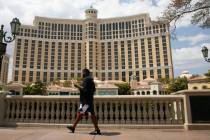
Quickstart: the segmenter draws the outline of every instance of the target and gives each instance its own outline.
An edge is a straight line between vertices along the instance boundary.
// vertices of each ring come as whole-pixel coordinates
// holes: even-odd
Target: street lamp
[[[10,22],[11,29],[12,37],[6,37],[7,32],[4,32],[3,27],[4,29],[4,25],[1,25],[0,34],[0,43],[4,43],[2,42],[8,43],[12,42],[15,38],[16,36],[19,32],[19,28],[21,24],[19,20],[20,19],[15,18],[11,21],[13,22]]]
[[[205,46],[203,46],[201,51],[202,51],[203,56],[205,60],[205,61],[210,62],[210,58],[208,58],[208,48]]]
[[[8,42],[9,43],[15,40],[17,34],[18,36],[19,32],[19,28],[21,24],[19,20],[20,19],[15,18],[11,21],[13,22],[10,22],[11,30],[11,35],[13,36],[8,36],[7,38],[6,34],[7,36],[7,32],[2,29],[4,29],[4,25],[1,25],[0,32],[0,73],[2,70],[2,63],[3,55],[5,55],[6,51],[6,47]]]

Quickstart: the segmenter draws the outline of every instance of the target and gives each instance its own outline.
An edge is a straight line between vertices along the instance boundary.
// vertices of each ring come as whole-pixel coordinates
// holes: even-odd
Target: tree
[[[159,83],[160,82],[163,84],[169,84],[171,80],[168,78],[163,78],[159,79]]]
[[[71,87],[71,82],[69,81],[64,81],[63,86],[66,87]]]
[[[171,2],[167,8],[163,13],[162,18],[168,20],[170,24],[172,21],[174,24],[174,30],[176,27],[176,22],[186,15],[188,14],[192,14],[191,23],[194,24],[198,25],[203,28],[210,28],[210,0],[171,0]]]
[[[27,84],[26,87],[23,88],[23,91],[24,95],[30,95],[31,89],[31,85],[29,84]]]
[[[127,83],[123,83],[121,84],[115,84],[119,89],[118,90],[118,94],[121,95],[130,95],[131,93],[131,88],[129,84]]]
[[[208,79],[208,82],[210,82],[210,70],[208,70],[208,72],[204,74]]]
[[[25,87],[23,89],[24,94],[27,95],[45,95],[46,93],[46,85],[40,81],[37,81],[37,82],[30,84],[29,84]]]
[[[186,77],[181,78],[179,77],[173,80],[171,80],[171,82],[169,84],[167,89],[166,89],[168,93],[176,92],[182,90],[188,89],[188,81]]]

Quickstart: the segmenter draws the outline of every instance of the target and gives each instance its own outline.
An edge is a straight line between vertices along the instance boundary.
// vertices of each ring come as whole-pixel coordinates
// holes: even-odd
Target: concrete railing
[[[94,106],[96,115],[100,124],[127,124],[150,125],[183,125],[185,120],[184,115],[185,112],[184,107],[184,95],[153,96],[95,96],[94,101]],[[74,123],[79,104],[79,97],[61,96],[53,96],[55,97],[47,96],[5,96],[4,99],[4,112],[1,112],[2,118],[4,123],[48,123],[53,124],[58,123],[62,124],[67,123]],[[88,124],[92,121],[85,116],[80,123],[84,124]]]

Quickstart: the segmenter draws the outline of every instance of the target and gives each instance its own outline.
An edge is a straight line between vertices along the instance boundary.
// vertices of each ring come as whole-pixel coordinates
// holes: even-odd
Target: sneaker
[[[68,130],[69,129],[73,134],[75,130],[75,128],[71,126],[67,126]]]
[[[94,131],[89,133],[89,134],[94,135],[101,135],[101,134],[100,130],[96,130]]]

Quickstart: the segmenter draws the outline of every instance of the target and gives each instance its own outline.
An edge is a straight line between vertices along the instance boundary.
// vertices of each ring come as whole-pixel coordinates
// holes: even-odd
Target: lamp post
[[[10,23],[11,29],[11,35],[13,36],[7,36],[7,32],[5,31],[4,30],[4,25],[1,25],[0,32],[0,73],[1,71],[3,55],[5,55],[6,51],[7,42],[8,43],[9,43],[15,40],[17,34],[18,36],[19,32],[19,28],[21,24],[18,18],[14,18]]]
[[[205,61],[210,62],[210,58],[208,58],[208,48],[205,46],[203,46],[201,51],[202,51],[203,56],[205,60]]]

